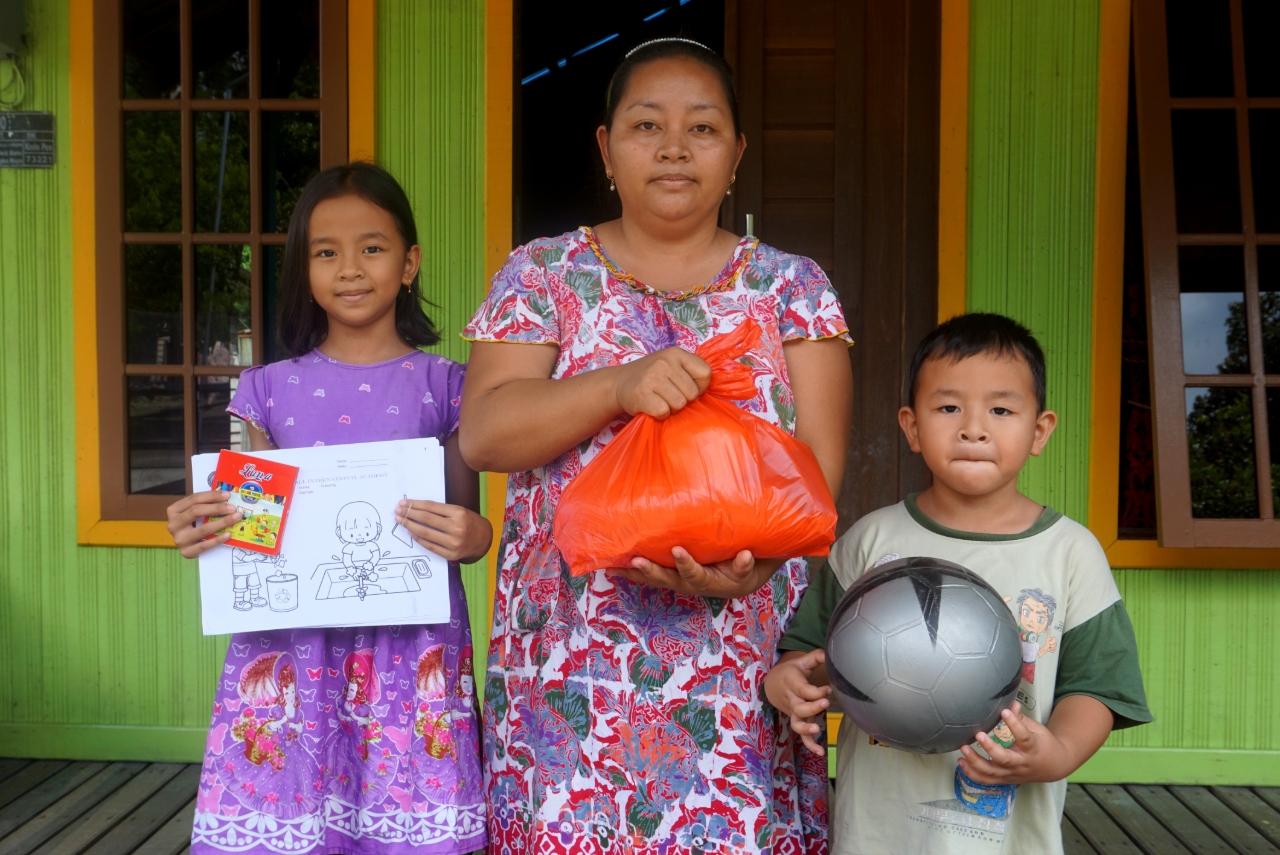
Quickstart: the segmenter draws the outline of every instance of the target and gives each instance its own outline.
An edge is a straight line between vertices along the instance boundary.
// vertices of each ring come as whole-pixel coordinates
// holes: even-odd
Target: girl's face
[[[329,317],[329,322],[355,328],[366,327],[394,315],[395,301],[400,289],[409,285],[418,271],[421,256],[419,246],[406,247],[393,218],[387,211],[355,194],[321,201],[313,210],[308,228],[310,261],[309,270],[312,296]]]
[[[612,174],[625,211],[671,222],[716,215],[746,145],[745,138],[735,135],[728,102],[715,72],[696,60],[678,57],[647,62],[635,69],[617,107],[611,128],[599,127],[597,137],[607,171]]]

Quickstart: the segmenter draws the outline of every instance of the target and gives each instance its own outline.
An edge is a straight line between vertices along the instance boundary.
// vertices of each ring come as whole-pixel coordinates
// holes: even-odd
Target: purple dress
[[[447,624],[265,631],[234,635],[214,699],[192,837],[192,855],[303,853],[307,855],[450,855],[484,849],[486,838],[468,612],[458,566],[450,564],[451,621]],[[315,351],[300,358],[245,370],[227,410],[260,428],[280,448],[390,440],[430,436],[443,441],[457,429],[464,366],[420,351],[376,365],[343,365]],[[420,734],[419,694],[430,694],[442,714],[432,721],[430,745]],[[420,673],[430,678],[420,691]]]

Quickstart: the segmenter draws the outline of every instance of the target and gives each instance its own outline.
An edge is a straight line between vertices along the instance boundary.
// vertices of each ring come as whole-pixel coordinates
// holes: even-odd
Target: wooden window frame
[[[251,323],[255,365],[263,356],[262,277],[263,246],[284,245],[285,234],[262,232],[261,136],[263,112],[313,110],[320,113],[320,168],[348,160],[348,5],[346,0],[320,0],[321,93],[317,100],[267,99],[257,98],[261,74],[259,29],[261,0],[249,0],[249,99],[194,99],[190,61],[192,0],[180,2],[181,74],[182,98],[123,100],[122,7],[120,0],[98,0],[93,6],[94,81],[100,85],[94,96],[94,211],[96,238],[96,316],[98,408],[99,520],[162,520],[174,497],[128,493],[127,376],[181,376],[184,381],[184,455],[188,460],[196,451],[196,382],[200,376],[237,376],[244,367],[195,365],[194,316],[194,246],[202,244],[248,244],[251,252]],[[125,234],[123,216],[123,113],[134,110],[179,112],[181,119],[183,205],[181,233]],[[133,243],[181,245],[183,273],[183,359],[180,365],[125,365],[124,245]],[[194,232],[193,183],[194,111],[245,111],[249,117],[250,232],[209,235]],[[188,464],[186,492],[192,489]]]
[[[1266,375],[1264,370],[1259,306],[1256,249],[1259,243],[1280,243],[1280,235],[1259,238],[1254,227],[1253,194],[1248,116],[1249,107],[1275,106],[1276,99],[1248,98],[1245,80],[1241,0],[1230,0],[1234,96],[1214,98],[1174,98],[1170,96],[1164,2],[1160,0],[1135,0],[1133,8],[1135,85],[1140,159],[1143,232],[1147,281],[1152,363],[1158,532],[1161,545],[1169,547],[1280,547],[1280,520],[1275,519],[1270,472],[1271,464],[1267,429],[1266,394],[1268,387],[1280,387],[1280,375]],[[1207,519],[1193,518],[1184,390],[1189,387],[1231,387],[1251,390],[1259,519]],[[1189,375],[1184,373],[1181,322],[1178,251],[1182,245],[1244,245],[1245,297],[1251,375]],[[1235,111],[1242,228],[1240,235],[1178,234],[1175,216],[1172,129],[1172,111],[1179,108],[1228,109]]]

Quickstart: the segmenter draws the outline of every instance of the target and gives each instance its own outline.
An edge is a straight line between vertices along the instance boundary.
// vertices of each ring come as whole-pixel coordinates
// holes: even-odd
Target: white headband
[[[645,47],[655,44],[667,42],[681,42],[697,46],[709,52],[714,53],[710,48],[703,44],[691,39],[679,37],[664,37],[646,41],[634,47],[624,55],[624,59],[628,58],[633,54]]]

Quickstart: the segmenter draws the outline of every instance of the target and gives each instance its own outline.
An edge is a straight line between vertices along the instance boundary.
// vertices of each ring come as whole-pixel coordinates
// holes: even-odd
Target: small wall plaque
[[[50,112],[0,112],[0,168],[51,168],[56,164],[56,135],[54,114]]]

